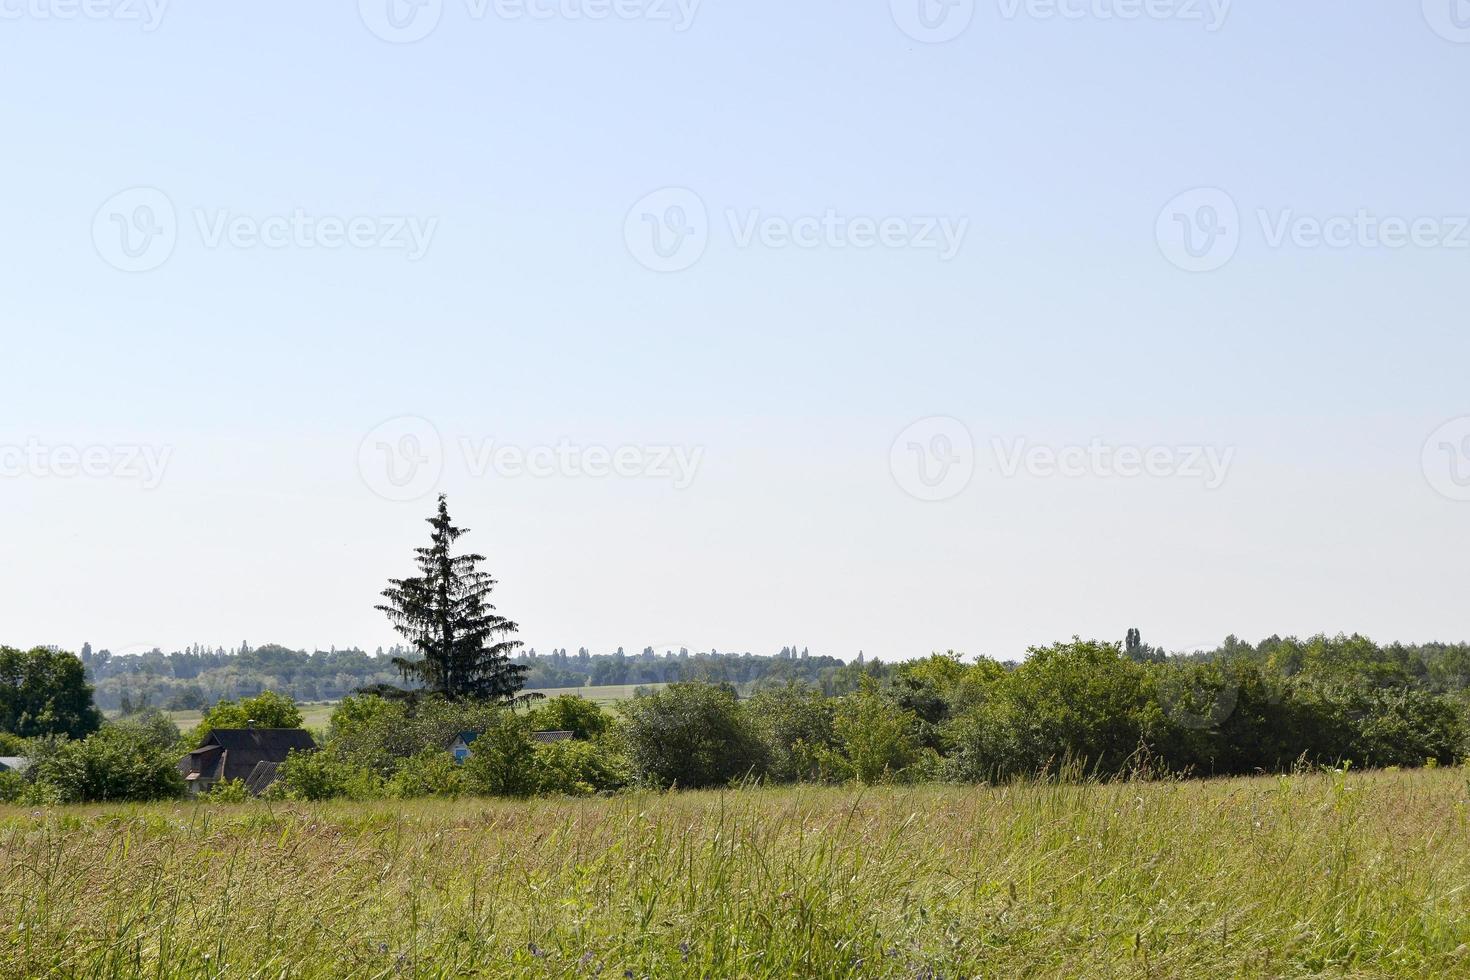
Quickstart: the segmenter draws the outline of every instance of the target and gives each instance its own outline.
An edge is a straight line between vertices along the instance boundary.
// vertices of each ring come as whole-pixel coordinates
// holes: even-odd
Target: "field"
[[[1330,774],[1213,782],[988,788],[795,789],[527,802],[472,801],[224,807],[171,804],[27,811],[0,808],[0,977],[432,977],[477,976],[788,977],[1470,975],[1470,817],[1463,769],[1412,773]]]
[[[535,690],[526,693],[537,693],[550,697],[566,694],[575,694],[593,701],[604,707],[632,698],[640,688],[654,690],[667,686],[663,684],[619,685]],[[300,704],[305,727],[316,729],[326,728],[336,702],[310,702]],[[202,716],[200,711],[181,710],[168,712],[171,719],[184,730],[198,724]]]

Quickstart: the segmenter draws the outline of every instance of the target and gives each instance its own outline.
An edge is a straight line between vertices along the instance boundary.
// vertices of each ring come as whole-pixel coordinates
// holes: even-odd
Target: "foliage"
[[[608,731],[613,719],[594,702],[574,695],[561,695],[538,705],[531,713],[531,722],[535,731],[570,731],[579,739],[592,739]]]
[[[101,728],[102,717],[94,704],[81,661],[70,653],[43,648],[26,651],[0,646],[0,731],[28,738],[56,735],[77,739],[85,737]]]
[[[514,622],[496,614],[488,600],[496,581],[478,567],[485,557],[474,554],[452,556],[452,545],[468,531],[454,526],[449,515],[446,497],[440,494],[437,514],[427,520],[433,529],[430,546],[416,549],[419,576],[393,580],[382,594],[387,602],[375,608],[386,614],[396,630],[408,640],[420,657],[395,659],[405,681],[451,700],[512,701],[523,686],[527,668],[509,659],[521,642],[507,638],[519,629]]]
[[[537,790],[536,751],[527,719],[502,710],[471,745],[472,755],[464,764],[465,782],[470,791],[478,795],[514,797],[532,796]]]
[[[636,781],[654,787],[696,788],[724,784],[763,769],[765,760],[760,740],[729,687],[698,684],[675,684],[654,695],[638,698],[621,706],[625,719],[624,736]]]
[[[107,725],[83,740],[59,741],[39,749],[26,776],[35,782],[49,785],[63,803],[141,801],[177,798],[183,794],[184,783],[173,755],[161,748],[147,729]]]
[[[535,745],[536,793],[547,795],[586,796],[614,791],[627,785],[631,778],[626,757],[619,751],[612,739],[605,738],[595,741],[567,740]]]
[[[814,781],[824,779],[827,774],[826,758],[835,746],[834,720],[836,701],[813,689],[792,684],[781,688],[760,691],[742,706],[753,731],[762,743],[765,761],[764,774],[776,782]]]
[[[841,764],[833,766],[834,771],[866,784],[892,781],[921,760],[922,752],[916,736],[918,717],[880,694],[876,683],[869,678],[859,692],[839,701],[832,726],[840,752]]]
[[[279,769],[276,781],[269,787],[266,796],[304,801],[319,801],[341,797],[360,800],[375,799],[385,794],[382,776],[323,751],[303,752],[293,750]]]
[[[359,694],[344,700],[333,713],[327,735],[327,750],[357,766],[389,777],[403,761],[426,751],[439,751],[447,755],[451,744],[460,733],[478,733],[496,725],[507,710],[498,705],[468,702],[452,702],[436,697],[423,698],[412,703]]]
[[[300,728],[303,720],[300,710],[291,698],[269,691],[236,701],[222,701],[206,712],[192,734],[195,746],[202,745],[214,729],[240,729],[251,727],[266,729],[283,729]]]

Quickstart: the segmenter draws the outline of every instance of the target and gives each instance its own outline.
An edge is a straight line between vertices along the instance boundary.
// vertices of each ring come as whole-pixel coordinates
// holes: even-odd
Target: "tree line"
[[[379,607],[406,643],[385,662],[387,678],[361,687],[337,704],[318,751],[291,756],[270,793],[297,799],[606,793],[631,787],[696,788],[749,782],[992,782],[1062,776],[1235,775],[1311,766],[1409,766],[1453,764],[1465,758],[1470,660],[1465,645],[1380,646],[1363,636],[1272,637],[1255,645],[1230,638],[1216,651],[1174,657],[1146,644],[1135,627],[1121,644],[1080,639],[1032,649],[1020,664],[942,653],[908,663],[818,663],[790,648],[771,662],[793,666],[765,674],[741,696],[729,678],[712,675],[633,698],[611,712],[575,695],[546,700],[526,692],[535,659],[520,653],[517,624],[496,612],[482,555],[454,553],[464,530],[454,525],[441,496],[428,545],[415,550],[416,575],[390,580]],[[33,761],[24,775],[0,774],[0,797],[32,802],[161,798],[181,793],[177,756],[217,727],[297,727],[303,717],[289,694],[267,692],[217,702],[188,737],[154,708],[104,724],[80,659],[55,650],[0,650],[0,755],[24,755]],[[447,751],[452,738],[472,733],[473,752],[463,765]],[[565,741],[540,741],[537,731],[572,732]],[[239,785],[217,788],[216,799],[239,799]]]

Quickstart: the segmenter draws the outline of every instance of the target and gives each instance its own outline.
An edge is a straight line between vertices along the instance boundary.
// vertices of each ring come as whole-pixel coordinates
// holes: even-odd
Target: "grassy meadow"
[[[1464,769],[1316,775],[1238,780],[964,788],[770,789],[571,800],[378,803],[99,806],[32,811],[0,808],[0,977],[789,977],[1470,975],[1470,818]]]

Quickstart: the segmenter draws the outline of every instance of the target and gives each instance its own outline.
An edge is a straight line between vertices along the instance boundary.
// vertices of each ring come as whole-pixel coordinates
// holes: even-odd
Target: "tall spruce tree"
[[[387,615],[397,631],[422,655],[418,661],[395,656],[394,663],[406,681],[417,681],[426,692],[457,700],[516,702],[529,668],[510,661],[510,655],[522,642],[508,638],[519,630],[516,624],[496,614],[488,598],[497,582],[478,567],[485,557],[475,554],[451,555],[452,545],[468,530],[453,526],[444,494],[440,494],[437,515],[426,520],[433,528],[430,546],[416,549],[419,577],[390,580],[390,587],[382,593],[387,603],[374,607]]]

